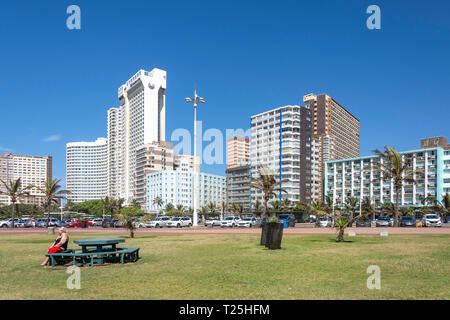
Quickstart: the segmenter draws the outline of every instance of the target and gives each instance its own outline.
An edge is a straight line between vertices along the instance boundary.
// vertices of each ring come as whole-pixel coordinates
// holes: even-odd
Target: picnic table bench
[[[52,267],[59,264],[65,264],[72,261],[74,265],[79,266],[88,264],[92,267],[96,264],[102,264],[106,262],[120,262],[121,264],[129,262],[136,262],[139,258],[139,248],[135,247],[117,247],[117,244],[126,240],[117,238],[109,238],[105,239],[94,239],[76,240],[73,242],[78,244],[83,248],[72,249],[64,250],[66,251],[45,255],[50,258],[49,263]]]

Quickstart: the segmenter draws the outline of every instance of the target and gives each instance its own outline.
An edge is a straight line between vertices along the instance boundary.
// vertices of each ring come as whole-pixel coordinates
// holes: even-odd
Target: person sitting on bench
[[[69,237],[68,236],[66,227],[62,227],[58,229],[59,236],[52,245],[47,252],[48,253],[53,253],[62,252],[66,250],[67,250],[67,246],[69,241]],[[41,265],[41,266],[45,266],[48,262],[50,257],[46,257],[44,261]]]

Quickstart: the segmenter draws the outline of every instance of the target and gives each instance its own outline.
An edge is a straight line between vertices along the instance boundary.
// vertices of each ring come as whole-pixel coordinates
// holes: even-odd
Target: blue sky
[[[185,96],[191,96],[195,84],[208,103],[201,106],[198,115],[205,129],[248,128],[251,115],[288,104],[302,105],[302,96],[309,93],[328,93],[361,120],[361,155],[369,155],[374,148],[382,148],[387,144],[402,150],[417,148],[422,137],[443,135],[449,137],[450,36],[449,1],[318,0],[314,1],[141,1],[133,0],[125,1],[19,1],[5,0],[0,11],[0,32],[2,43],[0,54],[0,85],[1,101],[0,152],[11,151],[17,154],[50,155],[54,157],[54,177],[65,178],[65,143],[75,141],[91,141],[106,135],[106,109],[118,105],[117,88],[140,69],[162,68],[168,73],[166,125],[166,139],[176,127],[192,129],[193,107],[184,102]],[[81,7],[82,29],[74,32],[66,28],[66,9],[71,3]],[[381,30],[369,30],[366,26],[366,7],[376,3],[381,9]],[[225,165],[203,166],[202,171],[224,175]]]

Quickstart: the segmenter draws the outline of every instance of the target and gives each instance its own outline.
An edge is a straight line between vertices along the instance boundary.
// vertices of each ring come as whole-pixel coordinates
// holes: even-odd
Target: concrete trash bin
[[[48,234],[52,234],[50,235],[55,234],[55,228],[53,227],[48,227]]]

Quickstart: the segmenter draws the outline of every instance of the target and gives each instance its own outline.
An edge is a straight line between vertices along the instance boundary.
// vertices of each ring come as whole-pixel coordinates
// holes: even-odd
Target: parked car
[[[11,228],[12,226],[12,218],[11,218],[4,220],[0,222],[0,227],[7,228]],[[16,218],[14,220],[14,227],[19,228],[24,228],[24,222],[22,219]]]
[[[89,220],[92,224],[92,226],[97,227],[101,227],[102,225],[103,219],[99,218],[95,218],[90,220]]]
[[[150,226],[150,227],[161,228],[166,227],[168,222],[171,218],[169,217],[157,217],[151,221]]]
[[[393,220],[388,216],[381,216],[376,219],[376,227],[392,227],[393,225]]]
[[[221,224],[221,222],[220,218],[216,217],[213,218],[211,217],[212,218],[208,218],[205,220],[205,224],[204,224],[206,227],[211,226],[209,227],[220,226]]]
[[[114,228],[121,228],[125,227],[125,223],[123,221],[119,220],[115,220],[114,224]]]
[[[323,216],[319,218],[320,227],[331,227],[333,226],[332,219],[331,221],[330,217],[327,216],[323,217]]]
[[[29,228],[32,227],[32,218],[25,218],[24,220],[23,218],[24,226],[25,228]]]
[[[36,219],[36,227],[43,228],[47,227],[47,218],[40,218]],[[58,227],[58,224],[59,220],[55,218],[50,218],[48,223],[48,227]]]
[[[150,228],[151,226],[152,220],[148,220],[141,222],[140,221],[140,220],[135,223],[135,224],[137,228]]]
[[[179,228],[184,227],[190,227],[192,226],[192,222],[190,218],[186,217],[173,217],[175,218],[171,218],[167,223],[167,227],[175,227]]]
[[[110,228],[114,227],[115,220],[107,218],[108,219],[103,219],[101,227],[102,226],[104,228]]]
[[[259,221],[256,218],[252,217],[248,217],[240,220],[237,225],[239,227],[249,227],[247,228],[255,227],[259,225]]]
[[[422,226],[425,227],[440,227],[442,226],[442,222],[440,216],[436,214],[425,214],[422,219]]]
[[[70,228],[81,228],[83,226],[83,222],[80,220],[73,220],[65,225],[67,226],[65,227]],[[87,221],[86,223],[86,227],[90,227],[92,226],[92,222],[91,221]]]
[[[278,217],[280,222],[286,219],[288,220],[288,226],[291,227],[295,227],[296,221],[295,215],[293,214],[280,214]]]
[[[240,217],[232,216],[228,217],[225,218],[225,219],[221,221],[221,227],[236,227],[241,219]]]
[[[371,222],[370,218],[366,218],[368,217],[364,218],[360,218],[356,219],[355,224],[356,222],[356,227],[371,227]]]
[[[416,227],[416,222],[415,217],[411,216],[402,216],[400,220],[400,227]]]

